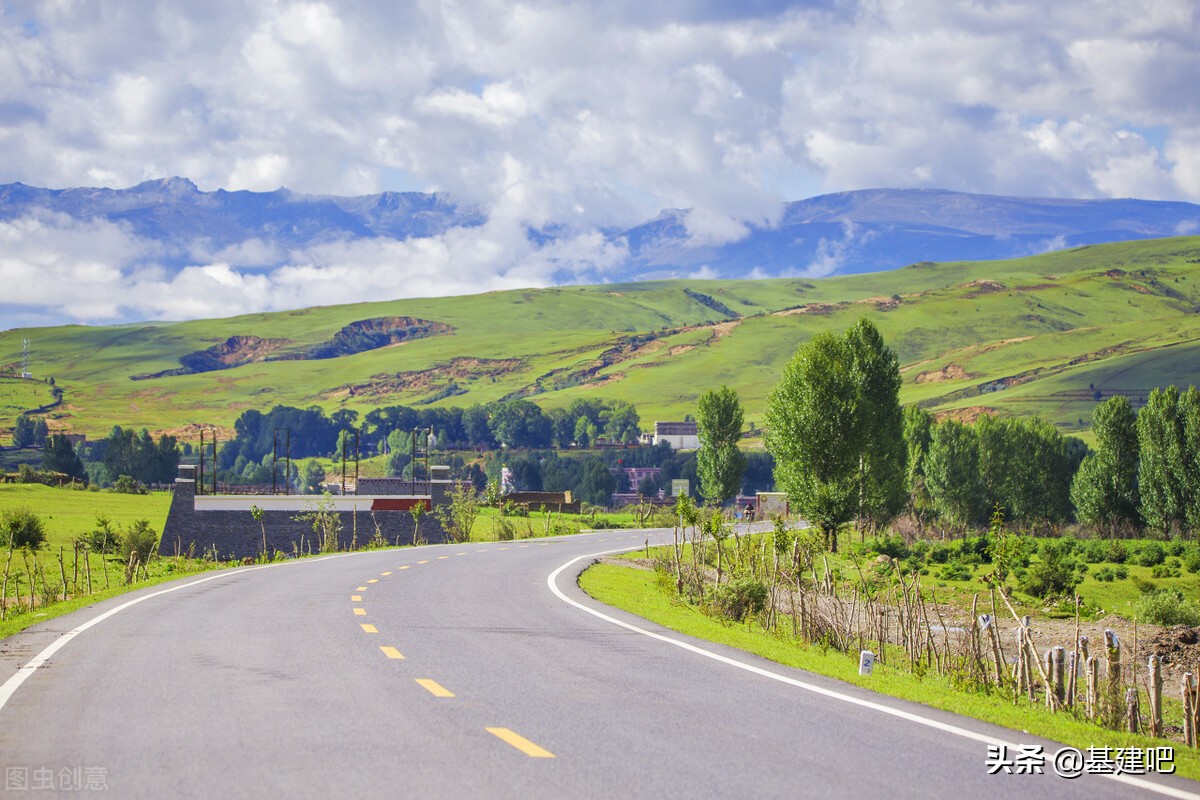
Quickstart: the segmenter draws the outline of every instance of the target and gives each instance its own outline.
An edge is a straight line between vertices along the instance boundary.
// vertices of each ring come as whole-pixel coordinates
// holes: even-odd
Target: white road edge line
[[[558,588],[557,579],[562,572],[581,560],[630,551],[627,547],[575,557],[558,567],[547,578],[547,586],[562,601],[600,619],[631,631],[748,672],[830,698],[862,707],[976,741],[1016,749],[1017,744],[873,701],[860,698],[790,677],[710,651],[687,642],[662,635],[615,618],[570,598]],[[1200,800],[1200,795],[1131,776],[1101,773],[1100,776],[1148,791],[1183,800]]]
[[[120,612],[147,600],[178,591],[191,588],[206,582],[267,568],[315,562],[352,555],[351,552],[312,559],[267,564],[231,570],[223,570],[211,576],[147,594],[126,602],[99,615],[63,634],[48,645],[0,686],[0,710],[1,712],[18,688],[59,650],[80,634]]]

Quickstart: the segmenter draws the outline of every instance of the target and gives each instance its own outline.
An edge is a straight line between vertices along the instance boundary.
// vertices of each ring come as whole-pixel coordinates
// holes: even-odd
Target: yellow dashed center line
[[[356,588],[356,591],[361,592],[366,591],[368,587],[364,586],[360,586]]]
[[[362,616],[366,616],[366,609],[359,607],[353,609],[355,615]]]
[[[441,556],[438,556],[438,560],[444,560],[449,558],[449,556],[443,556],[445,555]]]
[[[398,568],[398,569],[403,570],[408,569],[412,566],[410,565],[403,565],[399,567]]]
[[[519,548],[527,548],[531,546],[528,544],[522,544],[524,545],[520,545]]]
[[[386,571],[380,574],[383,576],[389,576],[393,574],[391,571]]]
[[[403,660],[404,656],[393,646],[381,646],[380,649],[389,659],[398,660]]]
[[[369,579],[366,584],[373,584],[378,582],[378,579]]]
[[[453,693],[443,687],[435,681],[430,679],[416,679],[416,683],[423,687],[436,697],[443,698],[452,698],[456,696]]]
[[[363,596],[359,595],[351,595],[351,598],[350,598],[352,602],[361,602]]]
[[[465,552],[459,552],[454,555],[459,556],[467,555],[468,553],[464,551]]]
[[[361,626],[362,630],[367,633],[378,633],[378,629],[372,624],[364,623]]]
[[[429,560],[422,560],[417,562],[418,565],[421,565],[429,563]]]
[[[507,728],[497,727],[489,727],[485,730],[528,756],[535,758],[555,758],[554,754]]]

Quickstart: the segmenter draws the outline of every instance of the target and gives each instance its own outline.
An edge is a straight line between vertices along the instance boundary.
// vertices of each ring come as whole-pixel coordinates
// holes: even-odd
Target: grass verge
[[[595,599],[687,635],[741,649],[776,662],[854,684],[882,694],[908,700],[1002,726],[1085,750],[1089,747],[1152,747],[1165,745],[1164,740],[1106,730],[1068,712],[1052,714],[1042,706],[1004,696],[955,690],[948,679],[930,675],[920,676],[877,663],[872,676],[858,676],[856,660],[826,647],[804,646],[789,637],[762,630],[753,624],[725,623],[708,616],[659,590],[653,571],[605,563],[593,565],[580,576],[579,586]],[[1200,752],[1175,743],[1176,775],[1200,781]],[[1178,703],[1164,708],[1165,725],[1181,725],[1182,715]]]

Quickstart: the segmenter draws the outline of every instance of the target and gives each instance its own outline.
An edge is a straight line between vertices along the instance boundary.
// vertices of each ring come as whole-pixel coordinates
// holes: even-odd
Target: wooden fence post
[[[1200,747],[1200,694],[1193,673],[1187,672],[1182,676],[1181,687],[1184,715],[1184,721],[1183,725],[1185,746]]]
[[[1163,735],[1162,701],[1162,693],[1163,677],[1157,655],[1151,654],[1148,659],[1149,682],[1150,722],[1150,732],[1152,736],[1159,737]]]
[[[1131,733],[1138,733],[1140,726],[1139,699],[1136,687],[1130,687],[1126,689],[1125,697],[1127,730]]]
[[[1088,719],[1096,719],[1098,696],[1098,661],[1096,657],[1090,656],[1086,658],[1084,667],[1086,683],[1085,703]]]
[[[1059,707],[1063,705],[1065,690],[1065,679],[1064,675],[1065,663],[1065,648],[1061,646],[1056,646],[1050,650],[1051,667],[1050,672],[1051,682],[1053,686],[1053,694]],[[1050,695],[1048,689],[1048,701]],[[1054,706],[1048,702],[1048,705]]]

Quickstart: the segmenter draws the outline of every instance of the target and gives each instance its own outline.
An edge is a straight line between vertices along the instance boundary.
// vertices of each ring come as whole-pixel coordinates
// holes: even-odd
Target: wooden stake
[[[1194,708],[1196,700],[1195,696],[1194,677],[1189,671],[1182,676],[1181,685],[1181,694],[1184,715],[1183,726],[1184,745],[1195,748],[1197,739],[1197,733],[1194,721]]]
[[[1125,696],[1127,730],[1131,733],[1138,733],[1140,726],[1139,701],[1137,690],[1133,687],[1128,687]]]
[[[64,548],[61,544],[59,548],[58,559],[60,566],[60,571],[63,587],[63,594],[62,599],[64,603],[67,599],[67,592],[68,586],[65,571]]]
[[[1162,699],[1163,676],[1157,655],[1151,654],[1148,659],[1149,681],[1150,729],[1151,736],[1158,737],[1163,736]]]
[[[1085,661],[1086,693],[1085,698],[1086,712],[1089,719],[1095,719],[1097,714],[1098,694],[1098,661],[1096,657],[1088,656]]]

